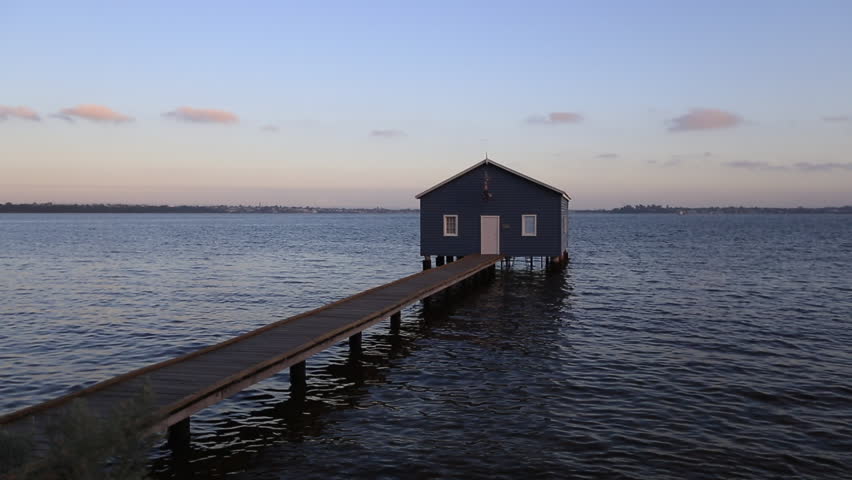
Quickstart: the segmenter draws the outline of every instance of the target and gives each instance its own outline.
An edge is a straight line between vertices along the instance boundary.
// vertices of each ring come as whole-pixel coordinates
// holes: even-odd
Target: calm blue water
[[[309,360],[309,392],[304,404],[290,402],[285,372],[193,417],[193,445],[189,457],[175,458],[162,446],[152,453],[152,472],[156,478],[400,478],[848,478],[852,461],[852,217],[825,215],[760,216],[578,215],[571,217],[571,264],[563,273],[547,275],[519,264],[472,293],[453,293],[425,312],[418,304],[404,312],[402,334],[392,336],[383,323],[366,332],[362,362],[351,364],[342,345]],[[42,401],[128,370],[190,351],[419,270],[417,215],[4,215],[0,217],[0,414]]]

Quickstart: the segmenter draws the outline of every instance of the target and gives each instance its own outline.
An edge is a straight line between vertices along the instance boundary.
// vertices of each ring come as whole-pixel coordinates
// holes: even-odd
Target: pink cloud
[[[695,108],[685,115],[672,119],[672,126],[668,129],[672,132],[728,128],[736,126],[743,122],[742,118],[735,114],[721,110],[705,108]]]
[[[824,116],[823,119],[826,122],[838,122],[836,123],[848,122],[852,121],[852,117],[845,115],[833,115],[829,116]]]
[[[387,129],[377,129],[370,132],[370,137],[383,138],[393,138],[404,137],[405,133],[401,130]]]
[[[77,117],[97,122],[102,122],[123,123],[133,121],[133,118],[117,112],[107,107],[101,105],[85,104],[74,107],[62,109],[59,114],[69,117]],[[59,119],[64,117],[57,116]]]
[[[13,107],[0,105],[0,120],[5,120],[11,117],[33,121],[40,121],[41,119],[37,113],[28,107],[23,106]]]
[[[239,119],[237,115],[231,112],[215,109],[197,108],[182,106],[171,112],[164,113],[163,116],[170,117],[186,122],[199,123],[212,123],[229,124],[238,123]]]
[[[527,118],[526,123],[536,125],[545,125],[568,124],[583,122],[584,118],[582,114],[570,112],[552,112],[546,115],[534,115]]]

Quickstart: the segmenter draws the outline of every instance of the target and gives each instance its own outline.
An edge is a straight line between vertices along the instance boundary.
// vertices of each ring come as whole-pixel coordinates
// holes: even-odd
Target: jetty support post
[[[398,334],[401,326],[401,312],[398,311],[392,314],[390,318],[390,325],[391,333]]]
[[[304,395],[307,389],[306,378],[306,364],[304,360],[291,366],[289,370],[291,390],[291,392],[297,396]]]
[[[168,427],[167,444],[170,449],[174,452],[184,452],[189,450],[191,436],[190,421],[190,417],[186,417],[186,418]]]
[[[350,353],[350,357],[356,358],[361,355],[362,351],[362,332],[358,332],[350,336],[348,340]]]

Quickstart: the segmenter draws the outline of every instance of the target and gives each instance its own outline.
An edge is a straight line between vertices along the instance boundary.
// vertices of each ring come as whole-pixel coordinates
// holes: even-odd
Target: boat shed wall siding
[[[500,215],[500,253],[511,256],[557,256],[563,251],[566,240],[562,234],[561,220],[564,198],[561,194],[492,165],[485,164],[422,196],[420,200],[421,255],[447,255],[460,256],[480,252],[480,215]],[[537,235],[533,237],[521,236],[521,217],[526,214],[537,214]],[[458,237],[443,237],[443,215],[458,215]],[[489,192],[493,195],[487,201],[483,194],[486,169],[488,173]]]
[[[562,231],[561,238],[561,252],[567,251],[568,245],[568,240],[570,228],[569,204],[569,200],[563,197],[561,199],[561,216],[565,216],[566,227],[564,231]],[[561,218],[560,221],[561,224]]]

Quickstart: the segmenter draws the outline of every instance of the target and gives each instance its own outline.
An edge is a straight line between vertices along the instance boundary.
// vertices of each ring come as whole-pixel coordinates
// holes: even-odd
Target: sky
[[[570,193],[573,209],[610,208],[627,204],[801,206],[852,205],[852,1],[503,1],[115,2],[0,0],[0,202],[308,205],[362,207],[417,207],[414,195],[487,157]]]

